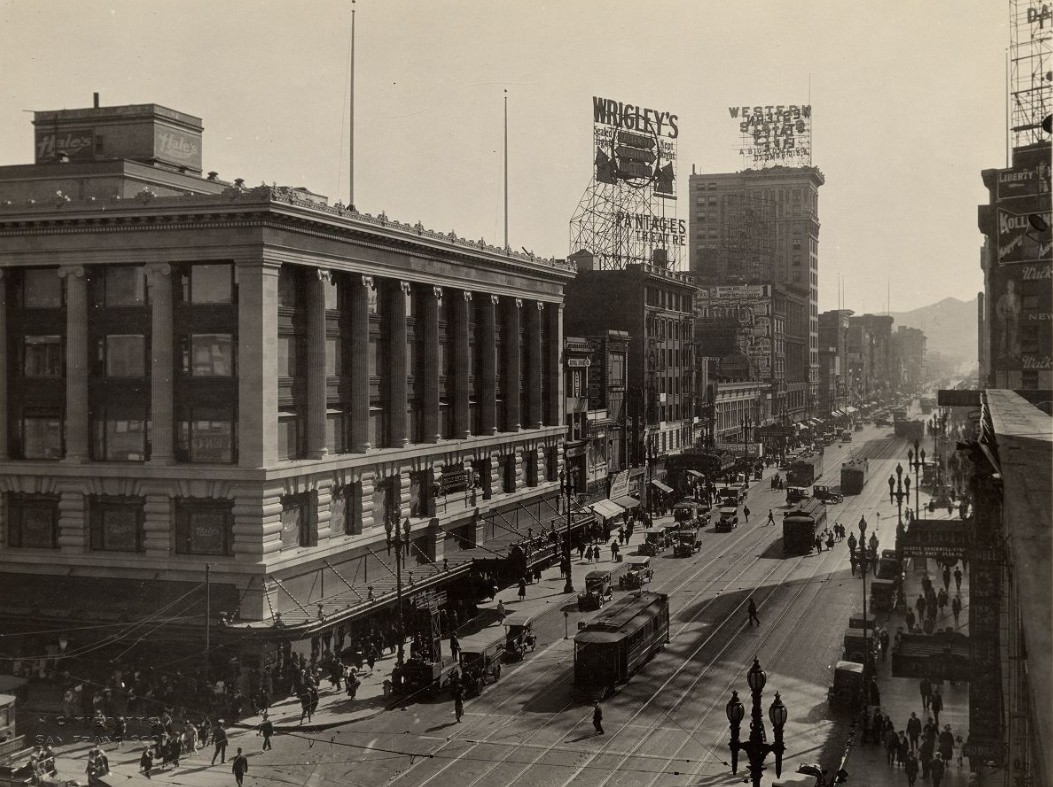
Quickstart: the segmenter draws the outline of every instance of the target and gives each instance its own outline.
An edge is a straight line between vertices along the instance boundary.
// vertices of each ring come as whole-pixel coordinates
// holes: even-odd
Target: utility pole
[[[205,597],[206,601],[205,624],[205,662],[204,666],[205,678],[207,684],[210,679],[210,662],[211,640],[210,629],[211,625],[210,584],[210,563],[205,563]]]

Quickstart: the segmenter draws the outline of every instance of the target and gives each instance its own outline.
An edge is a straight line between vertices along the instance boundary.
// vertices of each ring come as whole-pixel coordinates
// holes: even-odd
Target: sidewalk
[[[912,711],[925,724],[932,714],[923,709],[918,679],[891,677],[892,658],[890,653],[876,663],[876,675],[880,696],[882,713],[891,717],[897,731],[904,729]],[[887,763],[884,745],[863,742],[858,731],[845,766],[850,775],[849,783],[874,787],[905,787],[907,779],[902,768]],[[939,730],[949,725],[954,735],[963,741],[968,738],[968,683],[933,682],[933,689],[940,689],[944,706],[939,715]],[[941,569],[933,560],[906,560],[903,590],[906,602],[910,606],[922,591],[922,580],[927,574],[937,589],[943,587]],[[963,787],[976,783],[970,772],[968,758],[962,758],[960,744],[956,742],[952,760],[946,768],[941,787]],[[900,626],[906,631],[903,613],[894,612],[876,616],[877,625],[885,628],[893,639]],[[958,631],[968,634],[968,604],[969,572],[965,571],[960,592],[963,604]],[[895,516],[882,515],[882,525],[889,525],[888,533],[883,526],[880,536],[882,543],[893,544]],[[936,629],[941,630],[955,625],[949,603],[944,613],[936,616]],[[949,587],[950,599],[955,596],[955,583],[952,576]],[[931,784],[931,780],[922,780],[920,770],[917,785]]]

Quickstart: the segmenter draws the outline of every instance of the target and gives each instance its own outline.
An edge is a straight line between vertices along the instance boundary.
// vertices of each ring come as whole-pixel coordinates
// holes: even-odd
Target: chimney
[[[100,94],[97,92],[93,92],[93,107],[97,110],[100,106]]]

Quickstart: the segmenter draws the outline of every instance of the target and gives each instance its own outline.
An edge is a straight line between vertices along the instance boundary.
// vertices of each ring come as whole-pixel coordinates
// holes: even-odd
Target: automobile
[[[833,685],[828,689],[828,703],[830,707],[838,707],[852,709],[860,708],[863,697],[864,681],[863,683],[864,665],[860,662],[845,660],[839,660],[835,665]]]
[[[650,565],[650,557],[642,555],[637,555],[626,558],[627,567],[626,571],[619,579],[620,588],[624,590],[640,589],[653,578],[653,571]]]
[[[522,660],[527,652],[536,649],[536,636],[533,631],[533,617],[525,614],[514,614],[508,616],[504,622],[506,630],[504,659],[509,662]],[[609,585],[610,576],[609,572],[590,572],[594,573],[606,573],[608,580],[608,599],[612,596]],[[590,574],[586,576],[586,587],[588,583]]]
[[[689,528],[685,527],[674,533],[674,557],[690,557],[701,548],[701,541],[698,536],[697,529],[693,527]]]
[[[719,516],[717,520],[715,528],[717,532],[728,532],[737,527],[738,521],[738,511],[737,507],[731,506],[724,506],[719,509]]]
[[[834,504],[843,503],[843,495],[835,491],[827,485],[814,485],[812,493],[813,497],[827,504],[836,503]]]
[[[786,489],[786,501],[789,505],[810,497],[809,491],[807,487],[800,487],[788,486]]]
[[[885,427],[892,426],[892,421],[886,416],[879,416],[874,418],[874,425],[878,427]]]
[[[501,675],[501,664],[507,649],[507,634],[502,630],[499,635],[490,628],[461,639],[461,679],[467,696],[473,696],[481,691],[482,686],[488,681],[496,683]]]
[[[843,443],[852,441],[852,432],[846,429],[841,432],[840,437],[840,441]]]
[[[665,528],[656,527],[654,528],[649,528],[644,531],[645,541],[638,546],[637,551],[637,555],[650,556],[654,556],[664,551],[667,546],[665,538]]]
[[[613,595],[612,586],[612,573],[608,570],[590,571],[585,578],[585,588],[578,596],[578,611],[584,611],[602,608],[603,604],[611,599]]]
[[[702,506],[693,500],[684,500],[673,505],[673,518],[678,523],[693,525],[698,521]]]

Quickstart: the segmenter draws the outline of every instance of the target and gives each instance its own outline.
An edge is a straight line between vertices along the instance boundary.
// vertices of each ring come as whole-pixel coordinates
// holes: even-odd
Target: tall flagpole
[[[508,226],[508,139],[507,88],[504,91],[504,247],[509,249]]]
[[[348,207],[354,209],[354,105],[355,70],[354,66],[355,56],[355,0],[352,0],[351,25],[350,81],[349,114],[349,194]]]

